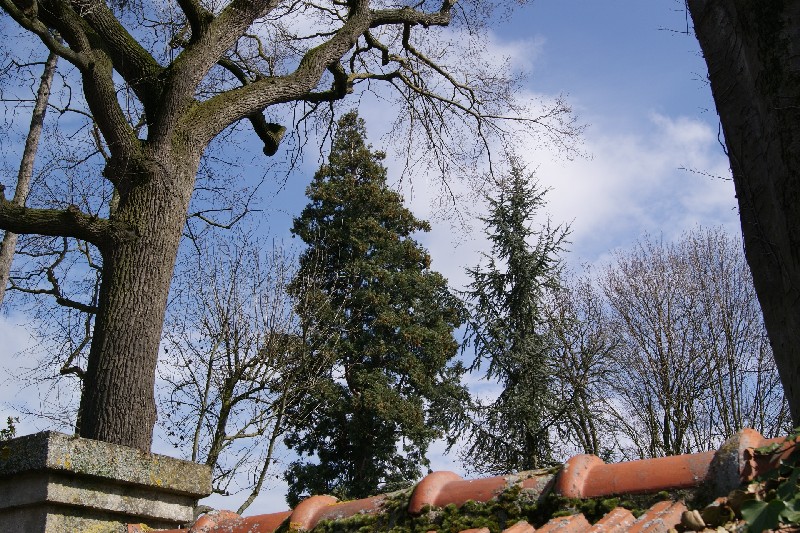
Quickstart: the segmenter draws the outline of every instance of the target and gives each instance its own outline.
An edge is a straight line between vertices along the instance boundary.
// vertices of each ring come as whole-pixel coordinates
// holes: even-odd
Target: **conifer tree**
[[[429,443],[446,429],[451,406],[466,394],[459,382],[463,367],[451,361],[459,348],[452,331],[462,323],[462,308],[457,298],[449,292],[445,278],[430,269],[430,256],[411,236],[416,232],[429,230],[429,223],[419,220],[403,205],[402,196],[387,187],[383,153],[374,151],[365,142],[365,124],[353,110],[342,117],[333,139],[329,162],[319,169],[307,191],[310,202],[295,221],[292,232],[309,245],[301,259],[296,282],[304,287],[303,305],[297,310],[307,330],[308,343],[335,362],[311,400],[317,404],[310,417],[288,437],[286,444],[304,457],[292,464],[285,477],[289,483],[288,502],[293,505],[305,494],[332,494],[341,498],[364,497],[397,484],[414,480],[428,463],[425,455]],[[339,331],[335,339],[313,340],[314,331],[333,328]]]
[[[552,461],[552,452],[549,433],[558,402],[552,395],[551,343],[548,337],[544,300],[549,291],[558,287],[561,267],[559,255],[569,230],[566,226],[551,227],[549,223],[537,229],[532,228],[531,223],[538,209],[543,206],[546,192],[512,159],[510,175],[501,180],[497,197],[487,197],[490,213],[483,220],[493,250],[485,256],[488,264],[466,270],[472,280],[465,294],[470,316],[466,335],[475,350],[474,370],[485,364],[485,378],[502,385],[502,392],[495,401],[475,407],[476,416],[469,425],[468,443],[464,453],[466,461],[478,470],[495,473],[540,468]]]

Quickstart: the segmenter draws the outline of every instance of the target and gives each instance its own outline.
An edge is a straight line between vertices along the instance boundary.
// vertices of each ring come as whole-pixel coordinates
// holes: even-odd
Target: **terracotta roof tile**
[[[591,531],[594,533],[614,533],[627,531],[632,526],[636,519],[632,513],[628,509],[617,507],[608,513],[595,524]]]
[[[782,439],[767,440],[753,430],[744,430],[725,443],[718,451],[610,464],[590,455],[580,455],[570,458],[561,469],[523,472],[513,475],[467,480],[451,472],[435,472],[422,479],[413,490],[408,501],[407,512],[424,520],[430,510],[452,506],[460,508],[469,501],[483,503],[496,501],[503,493],[535,502],[551,495],[577,499],[597,498],[617,495],[654,494],[664,491],[691,490],[703,487],[713,496],[722,496],[755,476],[777,466],[777,458],[759,456],[753,453],[753,449]],[[227,511],[211,513],[200,518],[189,531],[195,533],[271,533],[288,521],[289,530],[308,532],[323,521],[337,521],[360,515],[380,515],[387,512],[389,504],[397,505],[396,495],[388,494],[357,500],[341,502],[331,496],[313,496],[304,500],[292,511],[248,517],[242,517]],[[503,533],[552,533],[605,532],[664,533],[680,524],[682,516],[687,509],[683,502],[669,499],[651,505],[637,518],[628,510],[618,506],[610,509],[593,525],[580,513],[553,518],[536,529],[523,519],[505,529]],[[459,533],[491,533],[487,526],[463,530]],[[128,532],[143,531],[132,524]],[[789,454],[787,445],[782,455]]]
[[[559,478],[556,490],[565,496],[577,498],[590,498],[612,494],[638,494],[697,487],[705,479],[716,452],[701,453],[642,460],[611,464],[606,464],[594,456],[576,456],[567,461]]]
[[[429,474],[418,483],[412,494],[408,509],[409,513],[416,515],[421,513],[426,506],[437,507],[443,507],[449,504],[455,504],[459,507],[468,501],[485,502],[495,497],[508,488],[518,484],[523,488],[536,495],[548,492],[555,478],[556,471],[550,470],[529,471],[514,475],[500,476],[471,480],[466,480],[452,472],[442,471]]]
[[[536,531],[540,533],[582,533],[587,531],[592,527],[582,514],[576,514],[576,515],[554,518],[538,529]]]
[[[666,533],[671,529],[681,522],[681,516],[687,509],[683,502],[664,501],[654,505],[636,520],[627,530],[630,533]]]
[[[523,520],[523,521],[518,522],[510,527],[505,529],[503,533],[532,533],[535,531],[534,527],[529,524],[528,522]]]

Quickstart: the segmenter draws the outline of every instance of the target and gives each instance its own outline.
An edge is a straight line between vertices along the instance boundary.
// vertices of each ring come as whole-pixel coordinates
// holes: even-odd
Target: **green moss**
[[[572,499],[552,494],[540,495],[536,492],[523,489],[520,484],[513,484],[489,502],[466,501],[460,508],[452,503],[442,508],[425,506],[419,516],[412,516],[407,511],[412,489],[408,489],[391,494],[384,501],[380,510],[372,514],[360,514],[347,518],[320,522],[311,533],[362,533],[375,532],[398,533],[425,533],[432,530],[441,533],[457,533],[466,529],[486,527],[493,533],[498,533],[524,519],[537,529],[553,518],[582,513],[592,525],[618,506],[628,508],[637,517],[656,502],[680,497],[679,493],[669,493],[630,497],[624,501],[618,498]],[[283,533],[294,532],[287,520],[277,531]]]

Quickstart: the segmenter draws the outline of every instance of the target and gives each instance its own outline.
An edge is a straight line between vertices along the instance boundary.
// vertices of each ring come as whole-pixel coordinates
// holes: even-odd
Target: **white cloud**
[[[644,233],[662,233],[668,241],[699,224],[725,226],[732,234],[739,230],[733,184],[724,178],[729,175],[726,157],[718,145],[715,131],[709,124],[696,119],[653,114],[643,118],[637,132],[619,132],[600,122],[586,132],[584,149],[591,157],[565,160],[544,152],[534,150],[520,154],[543,186],[552,188],[539,220],[544,223],[548,214],[554,224],[571,223],[570,250],[565,259],[573,266],[602,259],[613,249],[630,246]],[[417,183],[413,197],[406,201],[419,216],[434,220],[432,233],[419,237],[433,255],[433,267],[442,272],[459,289],[468,281],[463,268],[478,264],[481,253],[490,250],[481,223],[474,219],[471,234],[454,230],[450,221],[436,220],[428,199],[437,192],[429,185]],[[468,183],[454,179],[451,183],[457,193],[467,195]],[[483,205],[471,204],[462,207],[463,212],[475,215],[483,211]]]
[[[739,231],[733,185],[725,179],[729,174],[727,159],[719,145],[716,125],[698,118],[654,113],[622,117],[584,110],[584,121],[594,123],[584,132],[582,149],[588,156],[567,160],[551,145],[530,137],[527,145],[518,148],[518,153],[544,186],[552,189],[547,198],[548,205],[540,214],[543,223],[549,213],[553,224],[570,223],[572,230],[567,261],[573,266],[601,261],[613,250],[630,246],[645,232],[661,234],[670,241],[697,224],[725,226],[732,233]],[[485,206],[477,200],[465,176],[452,176],[448,183],[453,195],[460,198],[459,211],[464,218],[458,221],[442,216],[440,183],[437,175],[420,173],[402,187],[407,204],[416,215],[432,222],[433,231],[417,237],[431,252],[434,267],[448,278],[454,287],[463,288],[468,281],[463,268],[477,265],[489,246],[477,217],[485,213]],[[373,92],[361,95],[359,109],[375,149],[387,149],[390,180],[398,181],[404,162],[404,152],[392,153],[392,139],[386,132],[396,112]],[[542,52],[544,40],[504,42],[495,35],[490,35],[485,56],[508,57],[513,68],[530,68]],[[521,90],[518,101],[554,102],[555,97]],[[569,102],[580,109],[580,102]]]
[[[435,472],[440,471],[451,471],[463,477],[468,477],[468,474],[462,463],[457,458],[458,444],[448,454],[446,441],[438,440],[431,443],[427,456],[430,461],[430,469]]]
[[[542,180],[553,187],[549,206],[555,220],[573,220],[573,250],[583,261],[594,261],[599,254],[614,248],[628,246],[644,232],[663,233],[666,239],[673,239],[696,224],[735,226],[735,199],[731,182],[680,169],[685,168],[716,175],[727,176],[727,163],[708,124],[694,119],[653,115],[643,122],[640,132],[619,134],[605,132],[601,124],[587,133],[587,149],[594,157],[555,165],[548,160],[541,164],[538,174]]]
[[[534,35],[521,39],[505,40],[496,32],[488,30],[485,40],[480,41],[480,47],[468,50],[472,54],[477,54],[477,58],[471,60],[484,64],[507,65],[511,71],[529,74],[534,70],[537,63],[542,57],[545,51],[546,41],[545,37],[540,35]],[[466,43],[468,39],[465,31],[446,28],[442,32],[453,44]],[[459,57],[458,51],[453,57]],[[463,49],[460,54],[467,53]]]
[[[19,399],[19,387],[10,376],[20,370],[25,362],[25,358],[21,356],[21,352],[32,349],[36,344],[36,340],[25,326],[26,319],[16,314],[11,314],[7,316],[0,315],[0,338],[2,342],[0,346],[0,366],[3,370],[3,385],[0,389],[0,422],[4,424],[7,416],[15,416],[16,412],[8,406]]]

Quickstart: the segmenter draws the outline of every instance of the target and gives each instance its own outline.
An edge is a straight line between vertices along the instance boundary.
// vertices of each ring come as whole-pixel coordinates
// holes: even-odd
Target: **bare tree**
[[[705,392],[707,386],[705,362],[699,352],[692,324],[698,295],[690,290],[690,274],[686,262],[666,245],[645,238],[633,251],[619,253],[615,264],[607,270],[602,283],[613,314],[613,327],[623,333],[623,341],[615,354],[614,371],[615,391],[624,406],[617,419],[636,448],[637,454],[644,457],[653,457],[694,452],[700,444],[689,431],[697,414],[694,407]]]
[[[589,275],[579,278],[565,276],[560,289],[553,291],[546,307],[548,328],[551,336],[553,374],[558,395],[563,398],[569,398],[568,408],[563,410],[555,428],[562,446],[559,456],[565,458],[577,451],[609,459],[615,456],[616,441],[613,421],[609,415],[609,400],[611,392],[608,383],[607,374],[612,364],[614,351],[618,348],[619,340],[608,323],[608,316],[605,299],[595,286],[593,279]],[[573,448],[564,449],[565,444]]]
[[[305,304],[289,296],[286,289],[296,270],[295,258],[278,247],[263,253],[258,244],[238,233],[233,240],[214,240],[201,248],[202,254],[180,266],[173,292],[176,300],[166,324],[159,374],[161,381],[160,407],[165,416],[162,423],[171,443],[188,458],[211,466],[213,492],[225,495],[247,490],[249,495],[237,511],[240,515],[259,494],[271,471],[274,475],[281,438],[292,424],[300,424],[310,406],[306,397],[331,364],[304,345],[308,332],[302,331],[294,306]]]
[[[767,436],[779,436],[791,428],[790,416],[773,359],[748,265],[744,260],[739,239],[730,237],[720,229],[709,229],[704,232],[698,231],[687,234],[676,247],[689,263],[692,273],[693,289],[698,295],[699,322],[695,326],[703,339],[701,356],[705,358],[709,376],[709,393],[706,397],[705,415],[699,420],[708,424],[704,431],[712,442],[720,442],[744,427],[754,427]]]
[[[97,249],[85,241],[57,236],[26,234],[17,235],[10,231],[5,233],[7,239],[13,238],[15,246],[3,247],[3,254],[9,252],[8,275],[4,303],[7,309],[16,309],[29,319],[27,325],[36,344],[17,357],[25,361],[8,379],[13,386],[38,392],[39,400],[14,403],[20,413],[46,421],[50,426],[69,431],[76,428],[77,403],[94,325],[94,316],[98,302],[102,257]],[[45,64],[38,60],[41,51],[22,46],[4,49],[4,67],[0,75],[0,101],[5,108],[0,146],[6,154],[5,162],[18,161],[16,151],[22,150],[22,162],[13,174],[23,179],[15,191],[15,197],[25,193],[27,204],[60,208],[75,204],[94,217],[110,206],[113,189],[90,181],[89,176],[98,170],[97,159],[103,160],[102,140],[91,119],[72,97],[74,82],[69,68],[54,69],[59,56],[51,53]],[[36,112],[27,133],[15,127],[32,107]],[[30,85],[33,97],[15,87]],[[24,36],[8,34],[9,39],[24,40]],[[38,75],[44,64],[45,71],[40,82]],[[48,99],[43,98],[46,87]],[[30,392],[20,398],[32,396]]]
[[[173,268],[203,155],[212,140],[228,135],[240,120],[251,124],[267,156],[276,154],[287,127],[270,121],[293,106],[298,117],[322,116],[357,87],[382,82],[394,89],[402,108],[400,119],[409,143],[426,149],[407,152],[431,154],[429,161],[444,175],[455,168],[467,170],[478,158],[486,158],[492,142],[508,143],[519,128],[541,132],[549,139],[566,148],[575,130],[568,108],[560,100],[537,111],[518,102],[514,79],[469,60],[476,55],[468,52],[460,59],[445,55],[447,34],[434,30],[455,23],[463,32],[451,40],[473,42],[492,2],[473,1],[456,4],[453,0],[391,3],[378,0],[285,3],[269,0],[235,0],[215,6],[188,0],[160,5],[99,2],[95,0],[0,0],[0,6],[16,23],[73,66],[78,75],[86,107],[106,155],[94,180],[96,191],[113,184],[114,196],[87,210],[77,202],[21,207],[0,196],[0,228],[17,233],[71,238],[88,242],[102,254],[101,285],[84,378],[80,435],[149,450],[156,416],[154,393],[155,367]],[[63,44],[53,37],[52,29],[64,37]]]
[[[774,367],[768,363],[768,348],[749,272],[736,241],[719,229],[698,230],[685,235],[679,242],[667,244],[645,236],[633,250],[618,253],[615,262],[604,271],[601,283],[609,304],[611,328],[622,337],[615,352],[608,382],[615,394],[611,405],[620,433],[632,443],[627,455],[647,457],[695,452],[713,447],[743,427],[755,426],[769,435],[785,431],[788,418]]]

